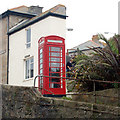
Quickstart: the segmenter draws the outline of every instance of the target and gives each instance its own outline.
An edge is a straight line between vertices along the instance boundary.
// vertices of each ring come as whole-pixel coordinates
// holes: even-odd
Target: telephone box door
[[[39,40],[38,59],[38,71],[39,75],[41,75],[44,77],[39,78],[38,87],[42,88],[40,89],[42,93],[44,96],[51,95],[65,95],[66,93],[66,89],[65,78],[63,77],[67,77],[65,75],[65,45],[64,38],[62,38],[58,36],[46,36],[48,37],[43,37]]]
[[[65,86],[65,78],[64,80],[65,74],[65,57],[62,56],[65,56],[64,49],[65,49],[64,46],[52,45],[48,45],[49,47],[49,77],[50,75],[49,82],[49,90],[52,92],[54,92],[54,94],[65,94],[65,88],[64,90]]]

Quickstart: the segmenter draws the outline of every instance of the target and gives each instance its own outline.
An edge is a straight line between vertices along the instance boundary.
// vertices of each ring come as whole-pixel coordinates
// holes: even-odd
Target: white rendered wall
[[[10,55],[9,68],[9,83],[10,85],[27,86],[33,86],[33,80],[34,78],[31,79],[25,80],[25,72],[24,74],[25,68],[25,61],[24,63],[25,56],[29,55],[34,57],[34,77],[37,75],[38,75],[38,40],[42,37],[48,36],[51,35],[56,35],[65,38],[66,34],[66,24],[65,19],[63,19],[55,17],[50,16],[30,26],[15,33],[11,35],[10,36]],[[31,29],[31,47],[27,49],[26,48],[26,44],[25,46],[26,40],[26,29],[30,27]],[[37,84],[36,85],[37,87]]]

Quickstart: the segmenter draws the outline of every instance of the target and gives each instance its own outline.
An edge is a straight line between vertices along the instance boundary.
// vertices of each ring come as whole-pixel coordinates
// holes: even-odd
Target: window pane
[[[44,41],[43,39],[40,43],[40,45],[44,43]]]
[[[29,29],[31,28],[27,29],[27,43],[30,42],[31,42],[31,29]]]
[[[51,61],[56,62],[54,61],[59,62],[60,62],[60,58],[55,58],[51,57],[50,60]]]
[[[62,63],[62,59],[61,57],[61,61]]]
[[[33,75],[33,64],[31,64],[30,76],[32,79]]]
[[[26,79],[30,78],[29,77],[29,60],[27,60],[26,63]]]
[[[40,74],[44,73],[43,72],[43,69],[40,69]]]
[[[29,78],[28,77],[28,75],[27,70],[28,72],[27,67],[27,60],[26,62],[25,65],[26,63],[25,70],[25,79]]]
[[[62,58],[62,54],[61,52],[61,56]]]
[[[32,47],[31,46],[31,29],[30,28],[26,30],[26,38],[27,36],[26,41],[26,48]]]
[[[43,64],[40,64],[40,69],[43,68]]]
[[[55,56],[59,57],[60,55],[60,53],[57,53],[51,52],[51,56]]]
[[[43,88],[43,78],[40,78],[40,87]]]
[[[61,53],[62,51],[62,46],[61,48]]]
[[[31,45],[31,43],[25,45],[27,46],[25,47],[29,48]]]
[[[40,54],[40,58],[42,58],[42,54]]]
[[[51,67],[60,67],[60,63],[51,63]]]
[[[43,59],[40,59],[40,63],[44,62],[43,61]]]
[[[51,51],[60,51],[60,47],[51,47]]]
[[[50,83],[49,86],[51,88],[60,88],[60,84],[52,83]]]
[[[61,62],[61,66],[62,68],[62,64]]]
[[[31,64],[32,63],[34,62],[32,57],[30,60]]]
[[[42,49],[40,49],[40,55],[42,53]]]
[[[52,72],[60,72],[60,68],[49,68],[49,71]]]
[[[62,72],[62,67],[61,69],[61,74]]]
[[[33,58],[30,58],[26,60],[25,63],[25,79],[32,78],[34,75],[34,62]]]
[[[54,88],[60,88],[60,84],[54,84]]]
[[[54,88],[54,83],[49,83],[49,87],[52,88]]]
[[[60,78],[51,78],[50,77],[49,82],[60,82]]]
[[[52,42],[61,43],[63,42],[60,40],[48,40],[48,42]]]
[[[49,76],[55,76],[59,77],[60,75],[60,73],[49,73]]]

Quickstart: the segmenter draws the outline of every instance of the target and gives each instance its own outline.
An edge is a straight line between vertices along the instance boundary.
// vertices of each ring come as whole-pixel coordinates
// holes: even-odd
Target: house
[[[94,51],[88,48],[91,47],[100,48],[104,48],[105,45],[101,42],[99,40],[98,35],[93,35],[92,38],[92,40],[89,40],[72,48],[67,50],[67,54],[70,56],[76,54],[77,54],[77,49],[79,49],[81,53],[87,55],[92,55],[90,54],[94,52]]]
[[[6,11],[0,15],[0,83],[4,84],[8,84],[8,81],[9,77],[8,79],[9,69],[9,35],[6,33],[8,33],[10,28],[11,28],[19,23],[23,22],[24,20],[28,20],[42,13],[42,8],[44,7],[35,6],[31,6],[29,7],[25,6],[21,6],[19,7],[15,7],[17,8],[10,9]]]
[[[33,86],[34,82],[34,78],[37,74],[38,76],[38,42],[40,39],[40,38],[48,36],[59,36],[59,38],[66,38],[66,8],[64,5],[60,5],[60,4],[46,11],[41,14],[31,18],[32,19],[26,19],[20,22],[13,27],[8,31],[9,41],[9,77],[8,84],[12,85],[29,86]]]

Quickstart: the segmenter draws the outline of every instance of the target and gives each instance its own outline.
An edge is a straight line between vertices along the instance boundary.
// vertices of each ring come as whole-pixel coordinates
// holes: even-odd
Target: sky
[[[39,5],[40,7],[44,7],[43,10],[44,11],[45,11],[53,7],[58,4],[62,4],[66,6],[67,7],[67,11],[66,11],[68,18],[67,16],[66,23],[66,48],[69,49],[80,44],[92,39],[92,35],[94,35],[98,33],[106,35],[105,36],[106,38],[110,38],[109,37],[114,35],[114,33],[118,33],[118,4],[119,0],[3,0],[0,5],[0,14],[4,12],[9,9],[23,5],[30,6],[35,5]],[[74,30],[72,31],[67,31],[67,28],[71,28]],[[104,34],[104,31],[105,32],[109,32],[108,34]]]

